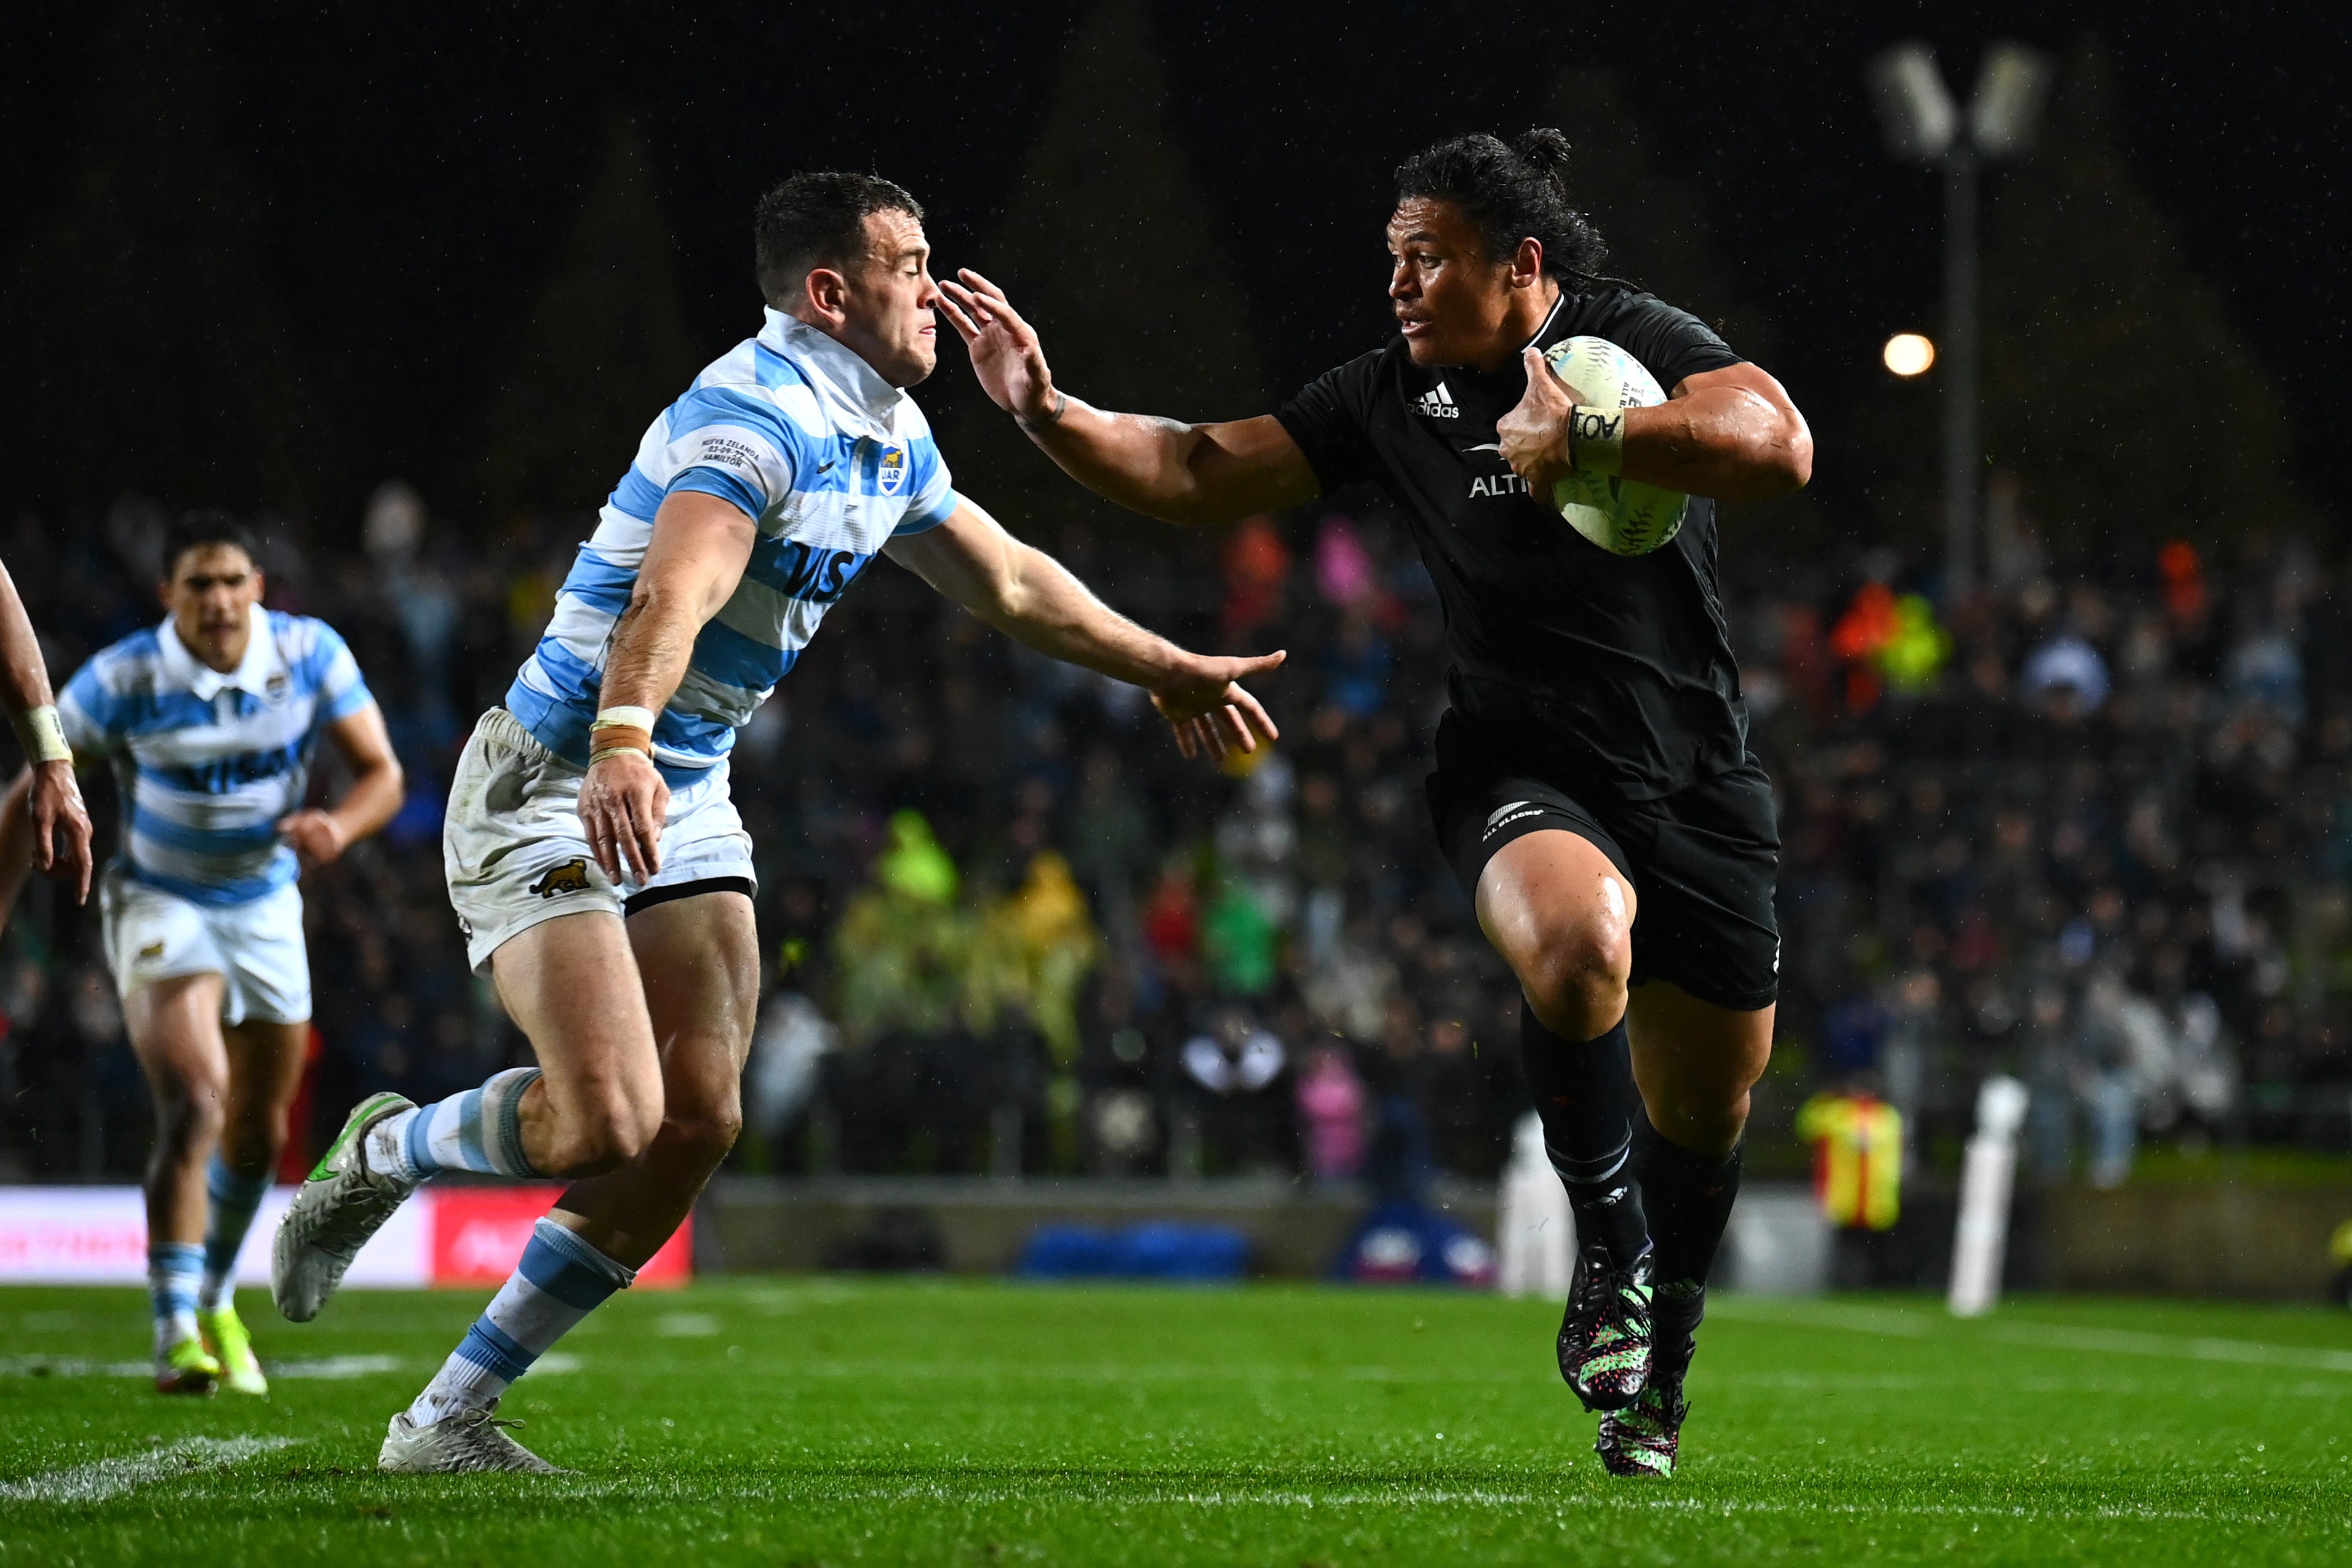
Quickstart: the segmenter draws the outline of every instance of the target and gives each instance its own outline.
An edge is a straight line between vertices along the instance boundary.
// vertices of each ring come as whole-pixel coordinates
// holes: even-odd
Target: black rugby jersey
[[[1500,456],[1495,425],[1525,394],[1526,372],[1517,358],[1497,373],[1413,364],[1402,337],[1307,383],[1276,415],[1312,466],[1327,496],[1360,481],[1376,482],[1404,511],[1440,595],[1452,663],[1448,686],[1454,710],[1478,742],[1549,764],[1629,800],[1656,799],[1742,763],[1747,716],[1717,589],[1717,536],[1714,503],[1694,497],[1677,537],[1646,557],[1620,558],[1587,541],[1550,507],[1535,500]],[[1601,336],[1638,359],[1669,394],[1684,378],[1742,361],[1696,318],[1630,287],[1603,282],[1561,298],[1533,342],[1546,348],[1574,335]]]

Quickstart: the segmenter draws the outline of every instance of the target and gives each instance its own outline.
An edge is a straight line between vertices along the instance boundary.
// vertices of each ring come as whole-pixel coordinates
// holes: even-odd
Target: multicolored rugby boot
[[[190,1337],[179,1340],[157,1354],[155,1364],[155,1385],[160,1393],[207,1396],[215,1393],[223,1375],[220,1364],[207,1352],[200,1338]]]
[[[1627,1268],[1613,1268],[1606,1248],[1597,1244],[1585,1249],[1578,1260],[1576,1275],[1556,1346],[1561,1376],[1587,1410],[1618,1411],[1634,1404],[1648,1381],[1652,1352],[1651,1311],[1651,1254],[1646,1251]]]
[[[232,1305],[214,1311],[198,1310],[197,1320],[205,1346],[219,1364],[222,1386],[234,1393],[260,1396],[268,1395],[268,1384],[253,1350],[249,1334]]]
[[[436,1474],[501,1471],[538,1474],[572,1474],[535,1455],[507,1434],[506,1428],[520,1427],[522,1422],[495,1418],[496,1401],[487,1407],[457,1411],[425,1427],[415,1425],[405,1411],[393,1416],[378,1460],[378,1470],[388,1473]]]
[[[1593,1447],[1605,1469],[1615,1478],[1672,1477],[1676,1464],[1680,1429],[1688,1413],[1681,1373],[1656,1372],[1630,1407],[1603,1416]]]
[[[272,1295],[278,1309],[288,1320],[299,1322],[315,1318],[361,1249],[415,1188],[413,1184],[371,1171],[364,1159],[364,1134],[380,1121],[414,1106],[404,1096],[387,1092],[373,1095],[353,1109],[344,1126],[295,1196],[275,1235],[272,1258]]]

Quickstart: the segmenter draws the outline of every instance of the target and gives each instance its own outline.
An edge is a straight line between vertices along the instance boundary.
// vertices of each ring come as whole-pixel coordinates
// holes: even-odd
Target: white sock
[[[488,1407],[568,1331],[617,1290],[632,1284],[636,1272],[614,1260],[553,1219],[541,1218],[515,1271],[407,1412],[413,1423],[425,1427],[461,1409]]]
[[[476,1089],[386,1118],[370,1129],[363,1143],[363,1158],[371,1169],[414,1184],[446,1171],[457,1170],[527,1178],[539,1176],[523,1155],[520,1124],[520,1104],[523,1092],[542,1075],[536,1066],[502,1071]]]

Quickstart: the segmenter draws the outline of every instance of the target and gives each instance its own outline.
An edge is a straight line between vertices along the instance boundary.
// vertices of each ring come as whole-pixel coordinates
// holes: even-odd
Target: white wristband
[[[1569,419],[1569,454],[1571,465],[1580,470],[1610,476],[1621,474],[1624,431],[1624,411],[1578,403],[1570,408]]]
[[[640,729],[650,733],[656,722],[656,716],[652,710],[640,706],[619,706],[601,709],[591,727],[592,731],[605,728],[625,727]]]
[[[64,736],[58,711],[54,705],[45,705],[28,710],[16,719],[16,727],[22,747],[28,759],[36,764],[71,759],[72,751]]]

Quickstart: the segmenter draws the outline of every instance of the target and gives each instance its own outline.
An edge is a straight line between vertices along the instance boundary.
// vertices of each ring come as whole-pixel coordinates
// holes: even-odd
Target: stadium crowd
[[[1372,508],[1249,524],[1213,543],[1072,533],[1058,549],[1108,598],[1195,645],[1292,653],[1264,693],[1285,739],[1222,777],[1180,759],[1140,694],[1026,653],[894,570],[862,582],[736,748],[736,795],[760,854],[762,940],[771,961],[737,1163],[750,1171],[1272,1175],[1410,1189],[1435,1173],[1494,1176],[1523,1106],[1513,990],[1434,849],[1422,797],[1423,751],[1444,696],[1438,605],[1401,531]],[[1950,1167],[1981,1078],[2013,1071],[2034,1089],[2028,1157],[2041,1176],[2123,1180],[2141,1139],[2351,1143],[2352,643],[2326,567],[2301,545],[2247,543],[2226,574],[2179,544],[2056,575],[2012,540],[1986,590],[1940,612],[1889,562],[1748,561],[1725,584],[1758,749],[1782,796],[1782,1044],[1758,1100],[1758,1152],[1791,1143],[1795,1105],[1817,1087],[1860,1087],[1903,1112],[1914,1160]],[[493,538],[435,526],[412,491],[385,485],[350,549],[270,534],[271,603],[322,616],[346,635],[387,716],[412,797],[386,834],[306,883],[319,1025],[307,1141],[371,1088],[430,1099],[471,1086],[521,1049],[487,986],[469,976],[441,883],[438,796],[474,715],[498,700],[542,625],[583,522],[551,518]],[[146,1141],[143,1093],[98,951],[96,915],[36,888],[0,949],[0,1171],[54,1179],[135,1169]],[[0,542],[60,674],[157,614],[148,588],[163,514],[133,497],[86,529],[22,517]],[[109,788],[93,779],[93,809],[110,837]]]

